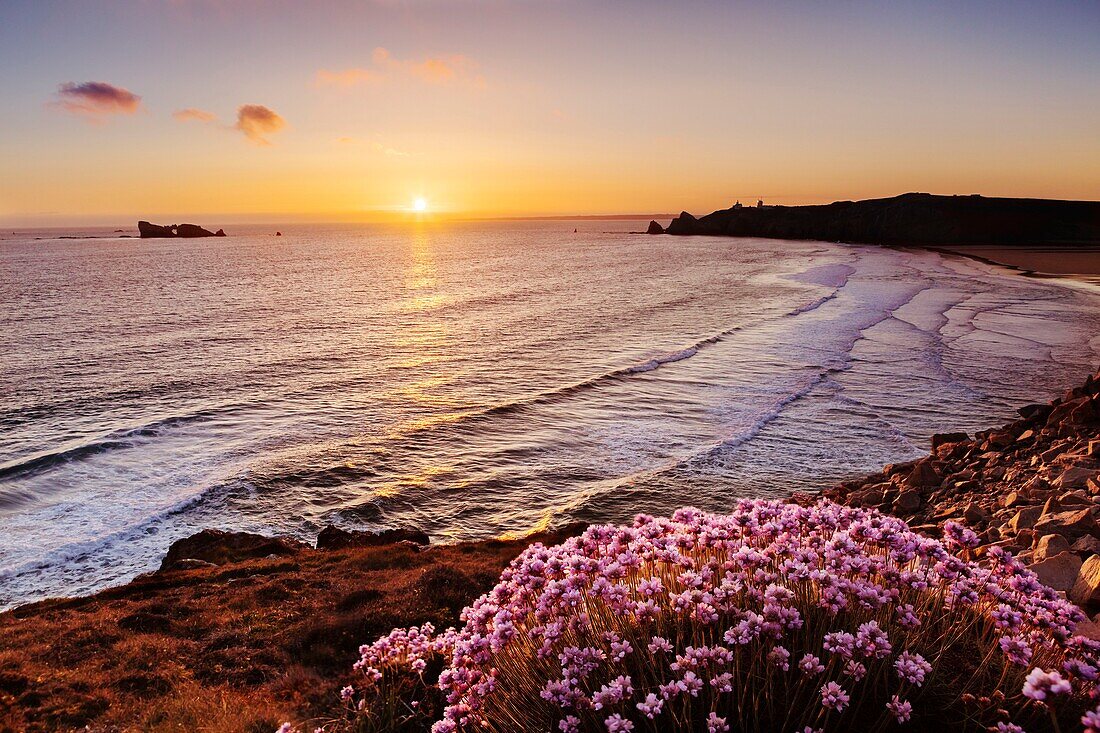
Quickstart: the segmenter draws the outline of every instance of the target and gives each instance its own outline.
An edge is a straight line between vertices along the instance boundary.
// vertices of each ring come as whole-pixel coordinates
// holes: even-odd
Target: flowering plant
[[[423,674],[430,660],[443,655],[448,663],[437,678],[447,706],[432,731],[607,731],[611,733],[646,730],[768,731],[883,730],[899,725],[997,731],[1080,724],[1100,733],[1100,710],[1087,712],[1098,674],[1100,645],[1073,634],[1083,612],[1046,587],[1012,557],[994,546],[983,565],[959,559],[952,551],[973,545],[976,539],[964,526],[947,527],[944,542],[917,534],[895,517],[825,502],[810,507],[746,499],[726,516],[682,508],[668,520],[639,515],[630,527],[596,526],[556,547],[533,545],[512,562],[496,587],[462,612],[463,628],[438,635],[429,627],[400,630],[362,649],[360,689],[346,693],[369,720],[390,674]]]

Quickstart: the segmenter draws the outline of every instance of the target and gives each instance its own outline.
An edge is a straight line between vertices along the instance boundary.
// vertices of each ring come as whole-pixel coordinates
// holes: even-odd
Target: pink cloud
[[[426,58],[419,60],[395,58],[386,48],[378,47],[373,50],[370,67],[356,67],[335,71],[324,69],[317,72],[317,82],[322,85],[347,87],[363,85],[374,85],[396,80],[412,80],[432,85],[451,85],[480,89],[486,86],[485,78],[478,71],[478,64],[467,56],[459,54]]]
[[[265,137],[284,128],[286,124],[284,119],[271,109],[263,105],[246,104],[238,108],[237,122],[234,127],[241,132],[251,141],[260,145],[271,145]]]
[[[50,105],[67,113],[82,117],[90,121],[102,121],[111,115],[122,114],[130,115],[136,113],[141,108],[141,97],[126,89],[104,82],[93,81],[84,83],[67,82],[59,85],[56,98]]]
[[[185,108],[173,112],[173,117],[177,120],[182,122],[191,121],[195,121],[203,123],[208,123],[216,120],[216,115],[207,111],[195,108]]]

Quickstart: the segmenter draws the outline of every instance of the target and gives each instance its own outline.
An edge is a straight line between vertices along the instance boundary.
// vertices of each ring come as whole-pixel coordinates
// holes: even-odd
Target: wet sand
[[[941,249],[986,261],[1040,274],[1058,276],[1069,276],[1094,282],[1100,282],[1100,246],[1088,245],[1073,247],[1005,247],[978,245],[956,246]]]

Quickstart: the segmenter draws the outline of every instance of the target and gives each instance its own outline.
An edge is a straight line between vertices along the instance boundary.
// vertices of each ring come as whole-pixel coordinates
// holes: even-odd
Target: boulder
[[[1095,619],[1082,622],[1075,625],[1074,634],[1096,641],[1100,641],[1100,624]]]
[[[922,488],[937,487],[942,483],[942,478],[929,459],[923,459],[916,463],[905,480],[905,485],[915,488]]]
[[[208,529],[172,543],[158,571],[176,570],[179,562],[189,560],[198,560],[217,565],[267,557],[273,555],[281,556],[292,555],[309,546],[291,539],[270,537],[246,532],[236,532]],[[184,567],[193,567],[194,563],[184,563]]]
[[[1076,419],[1070,420],[1071,416],[1076,414],[1077,409],[1089,404],[1090,397],[1079,397],[1061,403],[1054,407],[1047,417],[1046,421],[1046,425],[1052,427],[1056,426],[1064,422],[1072,422],[1077,423]],[[1086,409],[1091,410],[1091,405]]]
[[[352,531],[345,530],[332,525],[328,525],[322,529],[317,538],[317,549],[339,549],[347,547],[368,547],[388,545],[403,542],[409,542],[415,545],[427,545],[430,541],[429,536],[422,531],[404,528],[388,529],[380,532]]]
[[[1076,580],[1068,594],[1070,600],[1083,607],[1100,602],[1100,555],[1093,555],[1084,562],[1079,571]]]
[[[881,488],[870,487],[868,488],[854,492],[848,496],[848,503],[857,507],[876,507],[882,504],[885,500],[885,495]]]
[[[909,473],[916,464],[916,461],[907,461],[905,462],[887,464],[883,469],[883,474],[889,476],[901,473]]]
[[[1091,506],[1094,502],[1092,498],[1086,493],[1080,490],[1074,490],[1062,495],[1060,500],[1062,505],[1066,507],[1083,506]]]
[[[1055,487],[1062,489],[1073,489],[1086,487],[1089,479],[1095,479],[1098,473],[1097,469],[1093,468],[1078,466],[1073,466],[1066,469],[1053,483]]]
[[[1073,552],[1086,555],[1100,554],[1100,539],[1092,535],[1086,535],[1077,539],[1070,548]]]
[[[946,444],[959,443],[968,441],[969,437],[967,433],[963,432],[957,432],[953,433],[935,434],[931,436],[931,444],[933,452],[940,446]]]
[[[1051,406],[1047,404],[1030,404],[1017,409],[1017,413],[1025,419],[1029,420],[1033,418],[1042,420],[1046,418],[1052,410]]]
[[[1064,445],[1057,445],[1041,453],[1039,457],[1043,463],[1050,463],[1065,452],[1068,448]]]
[[[665,233],[664,227],[654,220],[651,221],[648,226],[646,233],[652,235]]]
[[[920,492],[913,490],[908,490],[902,492],[893,503],[893,507],[896,512],[901,513],[910,514],[917,511],[921,506],[922,502]]]
[[[1069,541],[1061,535],[1055,534],[1048,534],[1040,537],[1032,556],[1037,560],[1045,560],[1067,551],[1071,550]]]
[[[965,507],[963,517],[967,524],[974,525],[988,521],[990,517],[990,513],[983,507],[976,503],[972,502]]]
[[[1062,535],[1070,540],[1075,540],[1083,535],[1096,533],[1099,528],[1095,520],[1088,509],[1080,509],[1078,510],[1068,510],[1043,516],[1036,522],[1034,529],[1041,535],[1054,533]]]
[[[1074,587],[1083,563],[1080,557],[1066,550],[1057,555],[1031,564],[1027,568],[1037,575],[1040,581],[1052,589],[1060,591],[1068,591]]]
[[[1029,506],[1021,509],[1010,519],[1007,525],[1012,531],[1017,532],[1033,529],[1043,513],[1042,507],[1034,506]]]
[[[1085,398],[1082,402],[1075,407],[1068,417],[1067,422],[1074,425],[1084,425],[1096,420],[1098,416],[1095,404],[1091,398]]]

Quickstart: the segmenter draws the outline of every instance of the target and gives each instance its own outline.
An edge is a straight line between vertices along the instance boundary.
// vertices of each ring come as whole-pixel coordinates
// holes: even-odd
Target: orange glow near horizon
[[[996,28],[967,4],[897,5],[676,4],[639,0],[628,15],[606,4],[433,2],[429,3],[147,3],[76,4],[59,14],[48,4],[16,0],[0,12],[0,65],[13,71],[0,80],[0,226],[56,226],[164,219],[221,223],[286,220],[369,221],[558,215],[705,213],[739,200],[798,205],[910,192],[1100,200],[1100,97],[1094,93],[1100,62],[1094,35],[1100,6],[1014,6],[1001,12]]]

